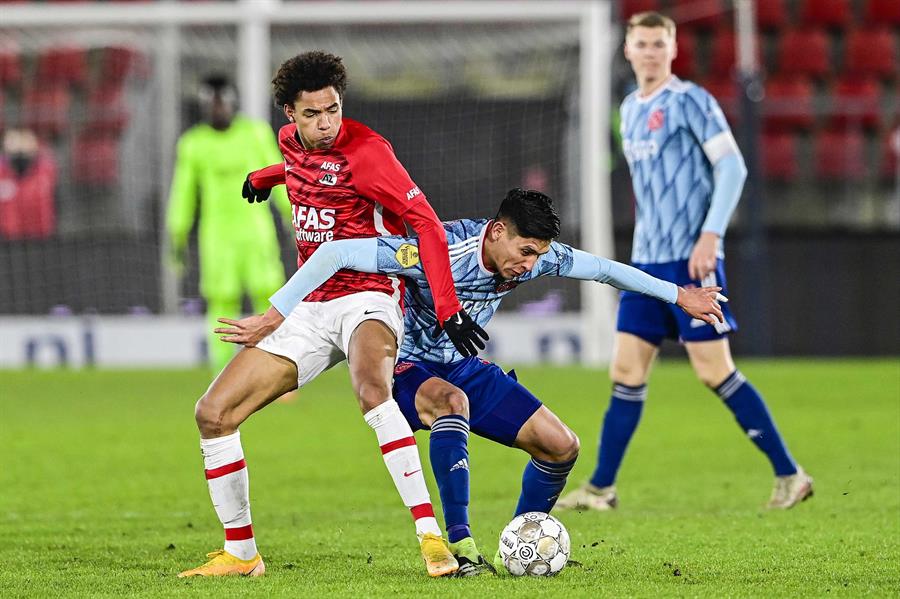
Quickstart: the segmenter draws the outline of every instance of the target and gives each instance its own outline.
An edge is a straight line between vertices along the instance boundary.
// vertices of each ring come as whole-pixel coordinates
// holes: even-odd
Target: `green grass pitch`
[[[816,497],[788,512],[764,511],[773,477],[762,455],[745,439],[720,401],[694,379],[685,361],[665,361],[653,372],[647,408],[619,478],[620,509],[613,513],[558,513],[572,535],[574,564],[552,579],[428,579],[418,556],[413,526],[386,473],[374,436],[357,411],[344,367],[336,368],[302,391],[296,403],[270,405],[241,428],[250,473],[254,528],[269,571],[262,579],[175,579],[176,572],[202,563],[205,553],[220,548],[222,535],[207,493],[191,409],[208,382],[204,372],[0,372],[0,564],[0,597],[103,596],[268,597],[377,596],[424,597],[822,596],[900,596],[900,362],[895,360],[742,361],[742,371],[763,392],[794,455],[816,479]],[[581,436],[583,452],[569,485],[582,481],[593,468],[599,422],[609,400],[607,374],[582,368],[521,368],[519,377]],[[472,437],[472,526],[485,554],[494,552],[498,535],[515,506],[525,454]],[[427,461],[427,434],[418,433],[419,448]],[[437,510],[437,490],[429,479]]]

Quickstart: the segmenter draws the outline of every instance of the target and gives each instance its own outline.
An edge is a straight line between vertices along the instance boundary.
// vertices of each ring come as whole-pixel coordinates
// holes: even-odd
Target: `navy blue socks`
[[[647,392],[646,384],[638,386],[630,386],[614,382],[610,405],[605,415],[600,440],[597,466],[590,480],[591,484],[597,487],[606,487],[613,484],[628,445],[639,423]]]
[[[453,543],[471,535],[468,514],[469,492],[469,471],[467,443],[469,432],[469,424],[467,419],[460,415],[448,415],[437,418],[432,425],[430,437],[430,459],[433,471],[439,490],[449,542]]]

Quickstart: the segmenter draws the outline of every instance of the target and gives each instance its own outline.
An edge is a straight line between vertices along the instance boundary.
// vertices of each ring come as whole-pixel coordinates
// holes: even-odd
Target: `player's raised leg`
[[[751,440],[768,458],[773,468],[776,479],[774,489],[768,507],[773,508],[787,509],[813,495],[812,479],[795,461],[789,452],[762,397],[735,365],[732,358],[728,338],[722,338],[709,341],[685,343],[685,347],[698,378],[718,395],[733,414],[737,422]]]
[[[257,550],[251,520],[249,496],[249,479],[238,430],[239,425],[252,414],[279,396],[297,386],[297,368],[291,360],[254,348],[245,348],[238,353],[213,382],[205,394],[196,404],[195,417],[201,436],[201,447],[210,495],[217,514],[225,530],[224,549],[208,554],[211,559],[204,565],[181,573],[178,577],[195,576],[247,575],[258,576],[264,573],[265,566]]]
[[[589,481],[560,499],[556,506],[562,509],[592,509],[603,511],[616,508],[618,499],[614,483],[628,445],[638,426],[646,397],[646,383],[654,360],[658,352],[658,346],[630,333],[620,332],[616,334],[613,359],[610,368],[610,377],[613,382],[612,396],[601,429],[597,465]]]
[[[397,338],[387,325],[377,320],[365,320],[352,332],[347,355],[352,385],[367,423],[374,429],[388,470],[403,501],[412,514],[429,576],[440,576],[451,574],[458,569],[458,563],[444,543],[433,511],[413,433],[391,393],[391,381],[397,353]]]

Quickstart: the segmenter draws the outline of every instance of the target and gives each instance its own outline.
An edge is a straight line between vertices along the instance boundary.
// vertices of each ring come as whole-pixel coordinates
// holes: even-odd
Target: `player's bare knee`
[[[715,389],[722,381],[715,376],[705,372],[701,372],[697,371],[696,374],[698,378],[702,383],[708,387]]]
[[[357,385],[355,390],[360,407],[363,413],[367,413],[392,398],[391,391],[387,385],[381,382],[364,382]]]
[[[553,461],[558,462],[564,462],[574,460],[578,456],[580,448],[580,441],[575,433],[566,427],[563,427],[557,434],[552,449]]]
[[[240,423],[233,422],[232,411],[224,409],[208,391],[198,401],[195,406],[195,420],[202,437],[205,438],[212,438],[229,434],[235,431]]]
[[[639,364],[618,360],[614,360],[610,365],[609,374],[611,380],[615,383],[631,386],[638,386],[644,384],[646,377],[646,369]]]
[[[435,417],[450,415],[461,415],[468,419],[469,409],[469,402],[465,392],[455,388],[440,392],[440,398],[434,408]]]
[[[728,372],[720,366],[712,363],[700,362],[695,359],[693,364],[695,374],[700,381],[706,386],[714,389],[723,382],[728,375]]]

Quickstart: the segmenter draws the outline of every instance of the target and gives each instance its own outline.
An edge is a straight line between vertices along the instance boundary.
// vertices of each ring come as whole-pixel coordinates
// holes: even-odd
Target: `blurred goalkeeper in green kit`
[[[268,299],[285,281],[274,219],[269,210],[248,210],[245,201],[238,195],[247,173],[283,160],[270,124],[236,114],[238,100],[236,90],[225,76],[211,76],[204,80],[199,95],[203,121],[189,129],[179,138],[166,222],[174,265],[180,275],[183,269],[189,235],[197,216],[200,271],[200,291],[206,302],[209,359],[211,368],[218,374],[233,355],[233,348],[217,341],[213,332],[217,316],[240,317],[243,293],[249,296],[255,312],[264,312],[268,307]],[[284,187],[273,189],[275,203],[286,223],[290,223],[290,205]]]

